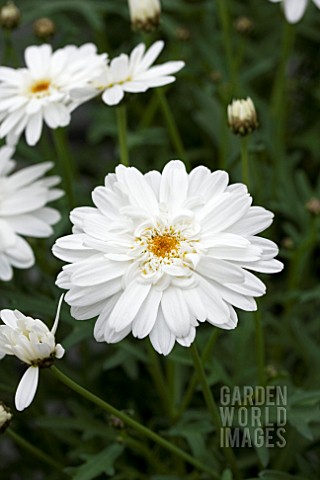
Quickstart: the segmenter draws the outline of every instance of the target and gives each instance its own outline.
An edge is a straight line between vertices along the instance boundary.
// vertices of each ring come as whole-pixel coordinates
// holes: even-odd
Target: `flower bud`
[[[250,18],[243,16],[241,16],[236,19],[234,23],[234,26],[237,32],[242,35],[247,35],[251,33],[253,29],[254,26],[252,21]]]
[[[10,410],[4,403],[0,401],[0,433],[4,432],[7,428],[9,425],[12,418],[12,415]]]
[[[141,30],[147,32],[151,31],[158,27],[160,19],[161,7],[160,0],[128,0],[131,19],[131,23],[134,30]]]
[[[19,8],[12,2],[10,1],[0,9],[0,23],[3,28],[8,30],[12,30],[14,29],[19,25],[21,16]]]
[[[52,37],[55,33],[56,27],[54,22],[50,19],[46,17],[44,17],[37,19],[33,24],[33,31],[36,37],[40,39],[46,40]]]
[[[309,199],[309,200],[305,205],[306,208],[312,215],[317,216],[320,214],[320,199],[316,198],[317,197],[313,197]]]
[[[247,99],[235,100],[228,106],[228,124],[233,133],[238,135],[245,136],[254,131],[258,126],[256,111],[252,100],[248,97]]]

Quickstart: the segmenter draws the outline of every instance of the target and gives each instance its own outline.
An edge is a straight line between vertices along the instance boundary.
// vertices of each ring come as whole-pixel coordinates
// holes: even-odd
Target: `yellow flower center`
[[[180,247],[180,243],[176,236],[168,234],[162,235],[156,235],[151,237],[148,241],[148,249],[150,252],[158,257],[162,257],[163,258],[171,256],[172,253]]]
[[[40,80],[36,82],[31,86],[31,93],[36,94],[41,94],[47,92],[49,89],[51,84],[49,80]]]

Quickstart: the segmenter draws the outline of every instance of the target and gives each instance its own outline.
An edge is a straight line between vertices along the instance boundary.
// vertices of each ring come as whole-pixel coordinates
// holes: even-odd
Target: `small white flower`
[[[38,383],[39,369],[51,366],[55,358],[61,359],[64,354],[64,348],[55,342],[55,333],[57,328],[63,296],[63,294],[60,298],[54,323],[51,332],[48,328],[41,320],[26,316],[19,311],[6,309],[0,311],[0,317],[5,324],[0,326],[0,359],[7,355],[13,355],[29,366],[22,378],[18,386],[15,397],[15,403],[17,410],[21,411],[28,407],[31,403],[35,395]]]
[[[91,87],[74,89],[70,94],[74,99],[84,101],[97,95],[102,92],[102,100],[108,105],[116,105],[123,99],[125,92],[134,93],[144,92],[151,88],[163,86],[175,82],[175,77],[171,75],[182,69],[185,65],[183,61],[171,61],[160,65],[152,66],[152,65],[164,47],[164,41],[156,41],[146,52],[145,44],[140,44],[134,49],[130,55],[122,54],[115,58],[106,66],[104,71],[101,76],[93,81]]]
[[[69,93],[72,88],[85,86],[93,79],[100,74],[105,64],[106,55],[97,55],[96,48],[93,44],[86,44],[79,47],[70,45],[53,52],[50,45],[45,44],[40,46],[30,46],[25,51],[25,58],[26,68],[18,68],[0,67],[0,138],[6,137],[9,143],[16,143],[24,130],[28,145],[34,145],[39,141],[44,121],[52,129],[69,125],[71,118],[69,114],[81,103],[71,99]]]
[[[307,7],[309,0],[268,0],[274,3],[279,3],[280,1],[283,5],[285,16],[289,23],[297,23],[303,16]],[[312,0],[315,5],[320,9],[320,0]]]
[[[228,116],[228,123],[231,130],[236,134],[244,136],[253,132],[257,128],[258,124],[256,112],[255,107],[250,97],[246,98],[248,99],[233,100],[231,104],[229,105],[227,110]]]
[[[279,249],[272,241],[255,236],[272,224],[273,214],[261,207],[251,206],[252,200],[244,184],[228,185],[228,174],[223,171],[210,172],[208,168],[199,166],[188,174],[182,161],[170,161],[161,173],[152,171],[144,175],[134,167],[117,166],[115,174],[106,175],[105,185],[94,189],[92,196],[95,207],[75,208],[71,214],[73,234],[57,240],[52,253],[68,263],[58,277],[57,286],[68,290],[65,298],[71,307],[71,313],[74,318],[81,320],[98,316],[94,331],[95,340],[111,343],[120,342],[131,330],[135,337],[143,338],[149,335],[152,345],[159,353],[168,354],[172,349],[176,340],[183,346],[189,346],[194,340],[198,324],[205,321],[224,329],[234,329],[238,321],[234,306],[248,311],[256,309],[255,297],[265,294],[265,284],[248,270],[272,274],[283,269],[282,263],[275,259]]]
[[[0,433],[4,432],[8,426],[12,418],[12,414],[11,413],[7,406],[2,402],[0,400]]]
[[[160,0],[128,0],[131,19],[133,29],[137,30],[150,31],[157,27],[159,23],[161,10]]]
[[[50,161],[28,167],[12,173],[15,163],[11,158],[14,151],[13,147],[5,146],[0,149],[0,280],[7,281],[11,280],[13,276],[13,267],[23,269],[31,267],[35,261],[32,249],[22,236],[42,238],[48,237],[53,233],[52,226],[59,221],[60,215],[58,211],[45,205],[50,202],[62,196],[64,191],[52,187],[58,184],[60,180],[59,176],[42,177],[53,165]]]

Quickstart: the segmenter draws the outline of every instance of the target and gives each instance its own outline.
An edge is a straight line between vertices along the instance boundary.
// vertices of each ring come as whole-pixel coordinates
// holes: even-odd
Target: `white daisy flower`
[[[64,348],[55,342],[55,335],[58,324],[63,295],[60,298],[54,323],[51,332],[48,328],[41,320],[26,316],[19,311],[6,309],[0,311],[0,317],[5,324],[0,326],[0,359],[7,355],[13,355],[29,366],[21,379],[16,392],[15,399],[15,403],[17,410],[22,411],[30,405],[35,395],[38,383],[39,372],[39,368],[50,367],[53,363],[55,358],[61,359],[64,354]]]
[[[3,433],[9,425],[12,418],[12,415],[9,408],[2,402],[0,400],[0,433]]]
[[[136,30],[151,31],[159,25],[161,9],[161,5],[159,0],[128,0],[132,27]]]
[[[145,44],[140,44],[134,49],[130,55],[122,54],[112,60],[109,65],[106,65],[104,71],[99,78],[94,80],[90,87],[82,88],[76,88],[71,92],[71,96],[76,100],[81,101],[85,101],[96,96],[102,92],[102,100],[108,105],[117,105],[123,98],[125,93],[135,93],[144,92],[151,88],[163,86],[174,82],[175,78],[172,74],[177,72],[183,68],[185,64],[183,61],[171,61],[160,65],[152,66],[152,65],[164,47],[164,41],[157,41],[146,51]]]
[[[297,23],[303,16],[307,7],[309,0],[268,0],[274,3],[279,3],[280,1],[283,5],[285,16],[289,23]],[[320,9],[320,0],[312,0],[315,5]]]
[[[11,159],[14,149],[6,145],[0,149],[0,280],[7,281],[11,280],[13,276],[13,267],[23,269],[31,267],[35,263],[34,255],[30,246],[22,236],[41,238],[49,237],[53,232],[52,226],[59,221],[60,215],[58,211],[45,205],[61,196],[65,193],[60,189],[52,188],[60,182],[59,176],[42,177],[54,164],[47,162],[24,168],[14,173],[15,161]]]
[[[106,54],[97,55],[95,44],[86,44],[79,47],[70,45],[53,52],[50,45],[45,44],[40,46],[30,46],[25,51],[25,58],[26,68],[17,69],[6,67],[0,67],[0,138],[7,137],[8,142],[15,143],[25,129],[26,142],[30,145],[35,145],[40,138],[44,121],[51,128],[64,127],[70,123],[70,113],[81,103],[71,99],[69,93],[72,88],[85,86],[96,77],[99,76],[105,65]]]
[[[72,210],[73,234],[57,240],[52,251],[57,257],[69,263],[58,276],[57,286],[69,290],[65,298],[75,319],[82,320],[98,316],[94,331],[95,340],[110,343],[118,342],[130,332],[139,339],[149,336],[153,346],[158,352],[167,355],[172,349],[176,339],[182,346],[189,346],[194,340],[198,324],[205,321],[224,329],[234,329],[237,323],[237,316],[233,306],[249,311],[256,309],[255,297],[265,294],[265,284],[247,270],[269,273],[281,271],[283,264],[274,259],[279,250],[272,241],[255,236],[272,223],[273,214],[263,208],[251,206],[252,199],[243,184],[228,185],[228,174],[223,171],[212,172],[204,166],[197,167],[188,175],[182,161],[170,161],[161,173],[152,171],[144,175],[135,168],[118,165],[115,174],[106,175],[105,185],[94,189],[92,196],[95,207],[83,207]]]

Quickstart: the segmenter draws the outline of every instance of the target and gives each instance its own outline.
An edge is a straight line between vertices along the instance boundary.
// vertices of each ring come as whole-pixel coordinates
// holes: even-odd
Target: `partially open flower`
[[[12,418],[12,415],[10,410],[4,403],[0,401],[0,433],[4,432],[9,425]]]
[[[151,31],[158,27],[160,19],[161,7],[159,0],[128,0],[132,26],[134,30]]]
[[[55,342],[55,333],[57,328],[63,295],[60,298],[54,323],[51,330],[40,320],[29,317],[17,310],[13,310],[5,309],[0,311],[0,317],[5,324],[0,326],[0,359],[7,355],[13,355],[29,366],[22,378],[17,389],[15,399],[15,403],[17,410],[21,411],[28,407],[31,403],[35,395],[38,383],[39,368],[50,367],[53,363],[55,358],[61,359],[64,354],[64,348]]]
[[[243,136],[247,135],[255,130],[258,126],[257,116],[256,112],[255,107],[250,97],[246,98],[248,99],[234,100],[228,107],[228,124],[233,133]]]
[[[14,29],[19,25],[21,16],[19,8],[12,2],[10,1],[0,9],[0,23],[3,28],[8,30],[12,30]]]

